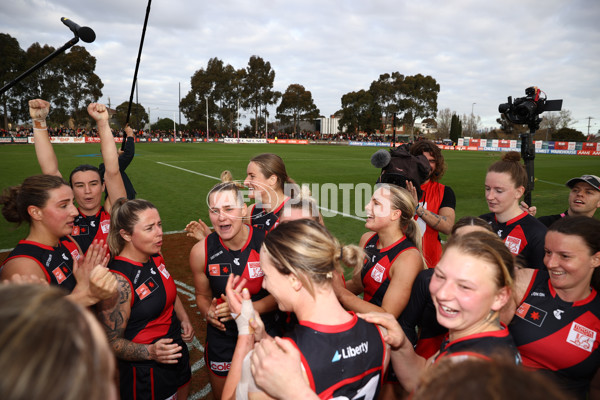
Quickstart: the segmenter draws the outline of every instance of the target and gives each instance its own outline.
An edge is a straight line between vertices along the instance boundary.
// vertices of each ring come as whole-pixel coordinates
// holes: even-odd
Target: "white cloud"
[[[350,91],[365,89],[383,73],[396,71],[408,75],[420,73],[433,76],[441,86],[437,108],[449,108],[461,114],[470,114],[472,105],[485,126],[495,126],[498,104],[506,101],[506,96],[521,97],[526,86],[537,85],[547,92],[549,98],[561,98],[577,120],[576,128],[587,133],[587,116],[600,119],[600,29],[597,21],[600,14],[600,3],[595,0],[545,0],[492,2],[471,0],[440,1],[428,0],[416,2],[387,0],[363,1],[316,1],[290,2],[279,0],[196,2],[181,0],[155,1],[152,5],[139,74],[139,101],[147,107],[159,108],[151,116],[171,117],[177,106],[179,82],[184,96],[188,92],[192,73],[205,66],[209,58],[216,57],[237,68],[245,67],[250,56],[257,55],[270,62],[276,73],[275,87],[283,92],[289,84],[299,83],[312,92],[317,107],[327,116],[339,109],[341,96]],[[35,42],[58,47],[70,39],[70,32],[60,22],[61,15],[93,28],[98,36],[93,44],[83,44],[97,59],[97,72],[105,84],[103,100],[118,104],[128,100],[147,3],[141,0],[109,0],[91,3],[78,0],[16,0],[0,4],[0,30],[18,39],[21,47],[26,48]],[[598,122],[591,131],[600,129]]]

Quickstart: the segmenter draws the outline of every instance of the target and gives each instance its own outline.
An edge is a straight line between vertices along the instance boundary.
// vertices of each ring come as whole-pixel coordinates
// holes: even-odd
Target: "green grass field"
[[[136,156],[127,171],[140,197],[151,201],[159,208],[165,231],[180,231],[192,219],[201,218],[208,222],[206,193],[218,181],[210,177],[218,177],[223,170],[228,169],[233,173],[234,179],[244,179],[247,163],[252,156],[265,152],[276,153],[284,159],[289,174],[297,183],[318,184],[351,184],[345,192],[349,200],[344,203],[344,189],[327,191],[327,199],[321,198],[321,206],[356,216],[355,207],[365,207],[364,193],[356,193],[350,188],[359,183],[373,184],[380,172],[370,164],[370,157],[377,148],[315,145],[287,145],[160,143],[137,143]],[[557,213],[566,210],[568,189],[563,185],[569,178],[588,173],[598,173],[600,163],[597,157],[549,155],[537,155],[535,161],[536,185],[532,200],[541,215]],[[479,215],[488,211],[484,198],[483,182],[487,166],[499,158],[500,153],[444,151],[449,170],[441,181],[453,188],[457,196],[457,217],[468,215]],[[26,177],[40,172],[32,145],[1,145],[0,150],[1,188],[18,184]],[[63,176],[67,177],[72,168],[83,163],[98,165],[101,161],[99,144],[58,144],[55,148]],[[364,223],[358,219],[337,215],[325,218],[326,225],[343,243],[357,243],[364,229]],[[16,229],[2,218],[0,222],[0,249],[12,248],[18,240],[27,234],[27,226]],[[313,193],[317,198],[322,193]]]

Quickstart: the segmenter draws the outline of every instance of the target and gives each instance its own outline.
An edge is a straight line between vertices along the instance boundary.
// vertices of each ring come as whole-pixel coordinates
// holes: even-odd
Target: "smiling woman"
[[[215,398],[220,399],[223,388],[230,366],[238,335],[236,324],[231,317],[227,302],[224,302],[227,279],[230,274],[245,276],[248,281],[248,288],[255,308],[262,318],[270,332],[275,334],[275,317],[276,303],[272,296],[262,288],[263,274],[259,264],[259,252],[266,234],[266,230],[244,224],[243,220],[247,214],[247,207],[243,200],[239,187],[233,182],[222,182],[213,187],[208,194],[209,218],[215,230],[194,246],[190,254],[190,265],[194,279],[196,302],[199,311],[207,319],[206,350],[207,363],[210,372],[209,377]]]
[[[527,367],[545,372],[564,389],[579,398],[584,399],[589,389],[590,381],[600,366],[600,301],[598,294],[600,286],[600,220],[581,216],[563,218],[551,225],[545,239],[545,263],[547,271],[524,269],[518,271],[516,283],[515,298],[518,308],[509,327],[523,357],[523,364]]]
[[[97,167],[87,164],[80,165],[71,172],[69,179],[78,208],[73,224],[71,234],[85,254],[94,239],[106,241],[110,220],[110,216],[107,210],[116,199],[127,196],[119,169],[117,152],[108,121],[108,112],[104,104],[90,103],[87,112],[97,123],[103,159],[106,166],[105,178],[103,180]],[[39,99],[29,101],[30,113],[33,120],[34,142],[37,159],[44,174],[62,177],[58,166],[58,162],[51,143],[46,125],[46,118],[50,109],[50,104],[46,101]],[[102,196],[106,186],[108,195],[103,207],[102,203]]]
[[[485,179],[485,196],[490,213],[479,216],[488,222],[514,255],[518,255],[520,260],[526,267],[544,269],[543,261],[544,253],[543,243],[546,227],[540,222],[519,207],[519,202],[527,187],[528,178],[525,168],[520,162],[520,154],[516,152],[509,152],[503,155],[502,160],[496,162],[489,167]]]

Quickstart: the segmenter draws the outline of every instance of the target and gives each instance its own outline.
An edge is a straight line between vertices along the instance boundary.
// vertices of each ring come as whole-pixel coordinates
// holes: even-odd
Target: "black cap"
[[[584,175],[582,176],[577,178],[573,178],[566,182],[566,186],[570,187],[568,188],[573,188],[574,185],[579,182],[584,182],[590,185],[595,188],[595,189],[600,191],[600,179],[598,176],[592,175]]]

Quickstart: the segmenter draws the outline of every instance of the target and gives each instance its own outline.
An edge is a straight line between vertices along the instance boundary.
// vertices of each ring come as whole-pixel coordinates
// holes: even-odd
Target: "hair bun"
[[[520,162],[521,158],[521,157],[520,153],[515,151],[505,153],[502,157],[502,161],[513,162]]]

